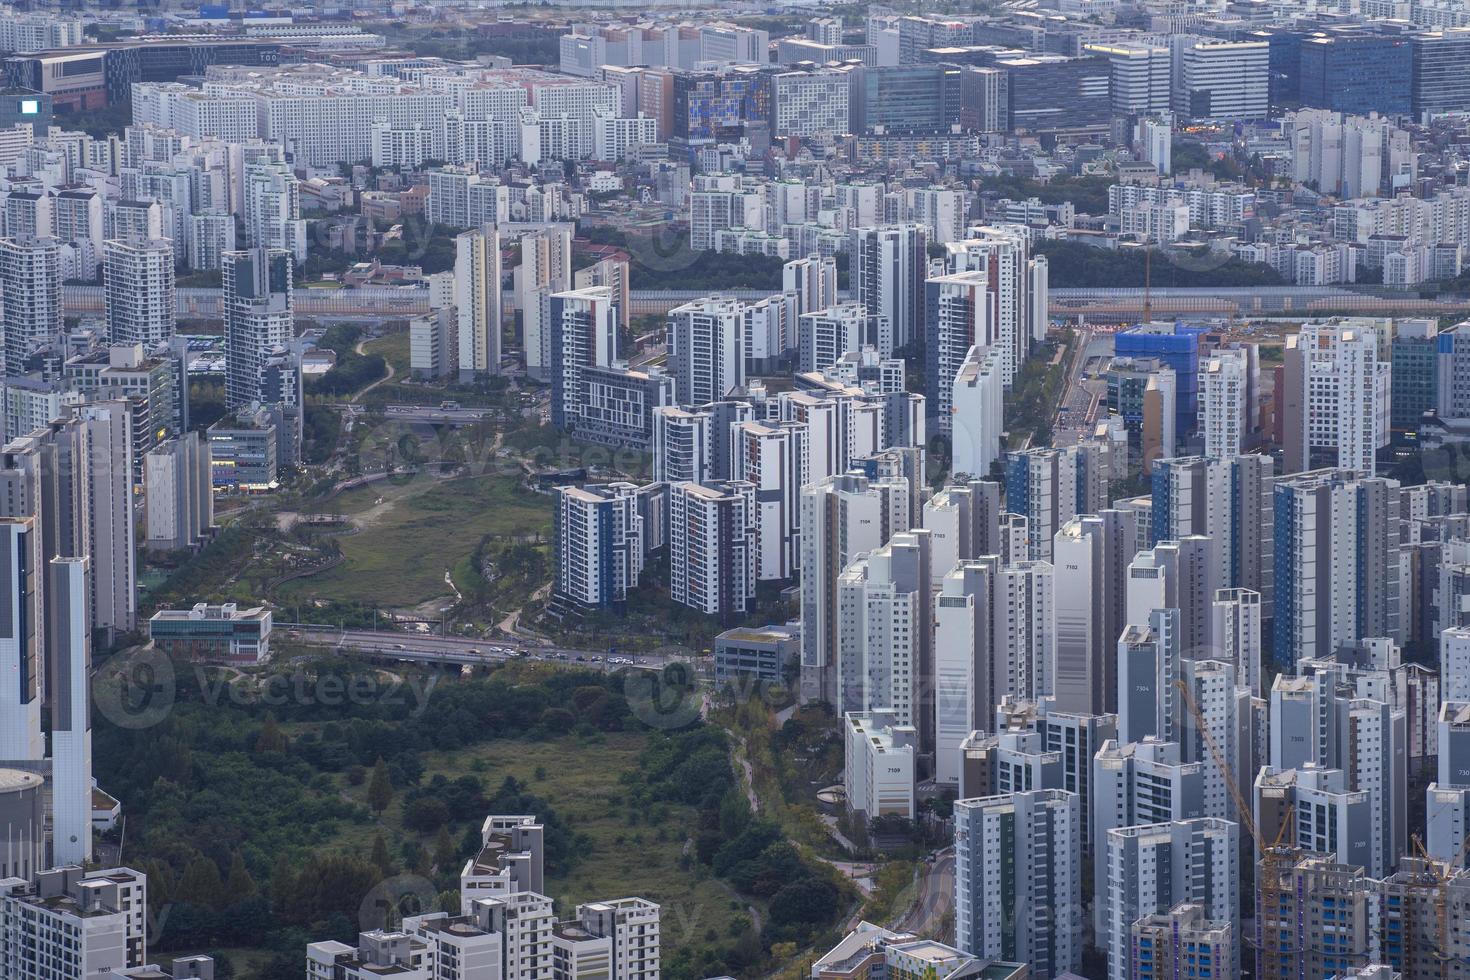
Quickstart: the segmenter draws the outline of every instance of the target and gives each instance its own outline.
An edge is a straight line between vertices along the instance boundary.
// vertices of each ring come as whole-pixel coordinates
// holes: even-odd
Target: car
[[[393,649],[402,651],[406,649],[405,645],[400,643],[393,644]]]
[[[481,650],[477,648],[469,648],[468,653],[472,655],[478,656],[482,654]]]
[[[575,658],[577,662],[586,662],[586,657],[579,655]]]

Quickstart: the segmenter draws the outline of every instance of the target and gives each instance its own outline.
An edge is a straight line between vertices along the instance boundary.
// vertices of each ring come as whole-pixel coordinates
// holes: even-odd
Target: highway
[[[515,659],[579,665],[593,669],[614,669],[629,667],[656,670],[673,663],[687,662],[692,658],[677,654],[620,655],[615,651],[541,647],[521,644],[423,634],[366,630],[344,630],[312,624],[275,624],[274,631],[285,630],[291,642],[314,646],[323,646],[369,655],[379,655],[402,661],[449,664],[493,665]],[[632,660],[632,663],[610,663],[608,657]]]

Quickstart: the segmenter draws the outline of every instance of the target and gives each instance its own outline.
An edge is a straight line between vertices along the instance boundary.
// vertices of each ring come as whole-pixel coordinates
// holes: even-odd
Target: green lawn
[[[346,561],[329,571],[290,583],[283,590],[282,601],[311,597],[342,601],[362,601],[395,608],[408,607],[450,593],[443,576],[470,556],[485,535],[507,539],[527,535],[549,536],[552,527],[549,499],[524,490],[514,478],[497,476],[467,477],[439,482],[424,474],[401,486],[379,483],[348,492],[322,506],[319,510],[361,516],[364,530],[338,538]]]
[[[441,773],[452,779],[474,772],[492,794],[508,775],[522,783],[527,791],[551,802],[557,813],[586,844],[568,875],[548,875],[545,891],[556,900],[558,915],[570,918],[579,902],[636,896],[660,903],[665,959],[679,946],[706,944],[709,929],[726,941],[734,924],[746,922],[746,903],[696,864],[686,870],[679,867],[679,858],[693,829],[694,811],[690,807],[663,805],[661,815],[642,813],[630,806],[621,776],[635,770],[647,736],[641,733],[614,733],[586,740],[572,736],[540,743],[500,740],[458,751],[426,753],[424,782]],[[393,848],[403,837],[400,800],[395,799],[378,826],[345,826],[342,844],[367,850],[380,829]],[[366,789],[341,782],[344,795],[362,802]],[[424,847],[432,847],[432,838],[423,839]]]

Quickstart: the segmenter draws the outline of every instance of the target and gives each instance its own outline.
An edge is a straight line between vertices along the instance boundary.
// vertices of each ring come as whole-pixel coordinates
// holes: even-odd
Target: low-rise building
[[[150,638],[160,650],[194,659],[249,665],[258,664],[268,659],[272,620],[272,613],[261,606],[241,610],[235,603],[215,605],[200,602],[188,610],[159,610],[149,620]]]
[[[759,628],[737,628],[725,631],[715,638],[714,652],[716,685],[722,685],[741,677],[780,684],[797,668],[800,646],[799,632],[773,625]]]

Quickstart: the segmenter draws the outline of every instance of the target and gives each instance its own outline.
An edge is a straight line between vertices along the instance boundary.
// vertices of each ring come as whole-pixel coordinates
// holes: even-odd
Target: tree
[[[225,890],[231,902],[237,902],[253,896],[257,893],[257,886],[246,865],[242,854],[237,850],[232,853],[231,863],[226,882]]]
[[[379,757],[374,766],[367,788],[367,801],[370,807],[380,816],[393,799],[394,791],[388,773],[387,765],[383,758]]]
[[[447,826],[441,826],[436,837],[434,849],[434,863],[441,873],[451,871],[456,861],[456,850]]]
[[[286,752],[289,747],[289,739],[281,730],[273,714],[268,713],[265,718],[259,735],[255,744],[256,753],[279,752]]]
[[[179,888],[180,898],[184,901],[212,907],[219,903],[224,895],[224,883],[221,878],[218,866],[211,860],[202,856],[190,862],[181,879]]]
[[[372,864],[386,877],[392,876],[395,869],[383,836],[380,831],[375,837],[373,844],[371,859]]]

